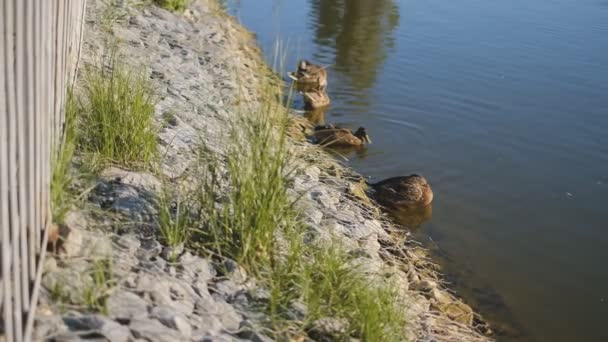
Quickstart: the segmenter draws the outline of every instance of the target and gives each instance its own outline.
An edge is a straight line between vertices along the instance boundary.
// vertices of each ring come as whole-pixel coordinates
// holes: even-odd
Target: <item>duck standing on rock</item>
[[[371,140],[368,135],[365,128],[360,127],[354,132],[345,128],[339,128],[332,125],[315,126],[314,136],[319,143],[325,146],[335,145],[336,146],[360,146],[366,144],[370,144]]]
[[[370,184],[374,191],[374,197],[378,203],[389,208],[398,208],[420,206],[426,206],[430,205],[433,199],[433,192],[426,179],[422,176],[415,174],[402,177],[395,177],[384,180],[374,184]]]
[[[326,68],[318,65],[313,64],[306,60],[299,61],[297,71],[288,73],[289,77],[293,79],[297,83],[304,86],[308,86],[313,87],[318,90],[325,91],[327,87],[327,73]]]

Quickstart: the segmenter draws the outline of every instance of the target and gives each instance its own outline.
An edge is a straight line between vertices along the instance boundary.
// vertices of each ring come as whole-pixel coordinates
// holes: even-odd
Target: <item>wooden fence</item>
[[[2,315],[0,340],[11,341],[30,341],[41,276],[41,266],[45,255],[47,238],[46,234],[50,221],[50,187],[52,154],[61,138],[63,127],[63,106],[67,88],[73,84],[77,71],[82,38],[86,0],[0,0],[0,238],[1,249],[0,308]]]

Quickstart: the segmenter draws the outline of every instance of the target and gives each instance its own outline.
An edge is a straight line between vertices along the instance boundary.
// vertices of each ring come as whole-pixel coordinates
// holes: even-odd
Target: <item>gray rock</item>
[[[313,209],[305,212],[306,218],[311,222],[316,225],[318,225],[321,223],[323,216],[323,212],[319,210],[315,209]]]
[[[365,238],[361,241],[360,242],[361,247],[363,248],[370,257],[377,257],[381,246],[378,240],[377,234],[374,233],[369,236]]]
[[[149,191],[159,191],[162,187],[162,183],[153,175],[148,173],[142,172],[136,172],[123,170],[116,167],[109,167],[101,172],[101,177],[109,181],[113,181],[118,180],[123,184],[130,185],[135,187],[139,187],[145,189]]]
[[[319,319],[312,323],[308,331],[309,336],[315,340],[320,341],[329,341],[342,340],[345,336],[348,330],[349,324],[347,320],[342,318],[325,317]]]
[[[153,307],[150,313],[150,316],[159,320],[160,322],[169,327],[177,330],[186,338],[190,338],[192,334],[192,328],[190,324],[183,315],[180,314],[173,311],[171,308],[162,306]]]
[[[148,282],[146,283],[147,287],[138,287],[138,289],[149,293],[155,304],[167,306],[180,313],[187,316],[193,312],[194,306],[194,298],[197,296],[191,288],[186,286],[180,282],[175,282],[170,279],[160,278],[153,278],[152,283]]]
[[[115,342],[126,342],[131,340],[131,334],[129,328],[112,321],[110,321],[102,327],[100,333],[110,341]]]
[[[357,223],[354,223],[346,225],[347,231],[347,235],[352,238],[357,240],[369,238],[372,234],[375,234],[375,231],[368,226],[364,224]]]
[[[199,341],[207,340],[214,341],[211,337],[221,333],[225,329],[220,319],[214,316],[207,313],[201,313],[191,318],[196,328],[192,333],[192,340]]]
[[[101,315],[96,315],[71,316],[67,316],[63,318],[65,325],[72,331],[77,332],[81,331],[88,335],[93,332],[97,333],[111,341],[122,342],[127,342],[130,338],[130,333],[128,328],[117,323]]]
[[[53,272],[57,270],[57,262],[55,258],[47,254],[43,264],[43,272],[46,273],[44,274]],[[0,282],[0,286],[2,284],[1,280]]]
[[[189,279],[193,279],[197,278],[200,282],[207,282],[216,276],[216,271],[215,269],[208,260],[194,255],[186,251],[180,258],[180,264],[183,270],[183,274]]]
[[[144,269],[150,272],[155,273],[162,272],[166,272],[170,269],[167,266],[168,262],[164,259],[160,257],[153,257],[149,260],[140,260],[140,266]],[[169,276],[173,277],[172,275]]]
[[[156,212],[155,206],[148,199],[144,197],[132,186],[119,185],[115,187],[115,193],[116,197],[111,206],[113,210],[122,214],[130,217],[130,219],[136,222],[144,222],[149,221],[149,217]]]
[[[184,337],[177,330],[167,327],[157,320],[153,319],[136,319],[130,323],[129,327],[134,337],[143,339],[152,342],[169,342],[182,341]]]
[[[85,215],[80,211],[70,210],[65,214],[64,221],[64,225],[69,229],[78,229],[82,230],[87,228],[87,219]]]
[[[78,335],[79,334],[68,332],[62,332],[52,336],[52,339],[46,339],[49,340],[59,342],[82,342],[83,338]],[[96,339],[87,339],[87,341],[106,341],[106,339],[102,337],[100,337]]]
[[[308,167],[304,170],[304,174],[306,175],[305,181],[315,183],[319,181],[319,178],[321,171],[318,167],[313,165]]]
[[[303,303],[299,301],[295,301],[290,304],[290,308],[288,312],[288,316],[292,319],[294,320],[301,321],[305,319],[308,314],[308,307]]]
[[[226,259],[223,264],[225,268],[226,274],[232,280],[237,283],[241,284],[246,282],[247,278],[247,274],[245,269],[234,261],[230,259]]]
[[[248,292],[249,297],[255,301],[260,302],[266,302],[270,300],[271,295],[268,289],[259,286],[252,289]]]
[[[138,250],[140,248],[141,244],[138,238],[134,235],[130,234],[125,234],[127,235],[123,235],[118,239],[117,244],[130,254],[135,254]]]
[[[116,320],[131,320],[135,318],[142,318],[147,316],[147,302],[132,292],[117,290],[108,297],[106,304],[109,317]]]
[[[229,302],[233,300],[233,299],[238,293],[243,292],[243,287],[238,285],[233,281],[229,279],[229,280],[220,281],[213,286],[214,293],[216,293],[220,295]]]
[[[202,321],[218,319],[223,328],[229,331],[235,331],[239,328],[242,317],[236,312],[234,308],[222,299],[217,297],[215,299],[212,297],[201,297],[195,304],[195,314],[204,320]]]
[[[141,242],[141,248],[138,250],[137,257],[144,260],[150,260],[159,256],[160,256],[163,247],[159,242],[153,239],[148,239]]]
[[[373,219],[369,219],[371,220],[365,220],[364,222],[364,226],[371,231],[376,232],[383,232],[382,223],[381,225],[380,221]]]
[[[105,258],[111,258],[113,249],[110,237],[98,232],[92,232],[87,230],[77,229],[71,229],[63,244],[63,248],[65,252],[62,256],[64,258],[70,258],[83,257],[100,259]]]
[[[244,327],[238,332],[237,336],[246,340],[254,342],[269,342],[274,341],[274,340],[260,332],[259,329],[256,329],[252,327]]]
[[[68,300],[73,303],[77,303],[81,302],[82,296],[82,289],[86,286],[84,285],[91,282],[90,275],[83,273],[71,268],[61,268],[53,272],[45,274],[42,279],[42,285],[50,292],[61,297],[61,300]]]
[[[327,222],[323,228],[331,234],[337,236],[341,236],[347,232],[347,230],[345,226],[332,219],[333,220],[328,220]]]
[[[332,190],[328,190],[327,188],[323,187],[318,187],[310,193],[312,199],[317,202],[325,208],[333,212],[337,211],[336,205],[339,203],[340,194]]]
[[[62,318],[60,316],[51,314],[49,315],[40,314],[38,309],[37,311],[33,336],[33,340],[38,341],[48,341],[51,337],[66,333],[67,332],[67,328],[63,322]]]
[[[63,256],[69,258],[79,256],[84,244],[83,239],[84,241],[82,230],[78,228],[74,228],[69,231],[67,237],[63,240],[62,248],[64,252]]]
[[[311,201],[304,198],[302,198],[296,202],[295,206],[297,211],[302,213],[308,223],[314,226],[318,226],[321,222],[323,218],[323,212],[315,207]]]
[[[202,342],[231,342],[246,341],[244,340],[236,337],[232,335],[226,334],[221,334],[213,336],[208,335],[196,340],[200,340]]]
[[[356,215],[352,208],[337,208],[334,215],[336,219],[343,222],[344,223],[355,223],[356,221]]]
[[[422,280],[412,284],[412,289],[417,291],[428,292],[429,292],[438,287],[438,285],[436,282],[429,280]]]
[[[293,182],[293,187],[295,191],[301,193],[306,192],[308,191],[310,187],[310,183],[308,182],[307,181],[306,177],[299,176],[295,176]]]

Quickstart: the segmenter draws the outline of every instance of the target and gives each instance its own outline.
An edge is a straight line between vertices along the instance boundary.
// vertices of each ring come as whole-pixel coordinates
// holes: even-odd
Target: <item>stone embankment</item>
[[[194,151],[201,138],[216,153],[223,151],[227,125],[234,117],[235,106],[244,101],[254,103],[259,96],[261,80],[255,70],[264,65],[253,35],[224,13],[214,0],[197,0],[183,13],[172,13],[154,6],[141,6],[129,1],[117,1],[110,9],[105,1],[90,0],[88,4],[81,71],[108,52],[109,42],[118,42],[122,62],[134,67],[144,66],[157,94],[156,119],[164,126],[159,137],[163,157],[160,177],[151,173],[126,171],[116,167],[106,168],[100,175],[95,186],[88,191],[86,209],[69,211],[64,224],[71,230],[60,250],[46,260],[35,332],[36,340],[70,341],[84,339],[122,341],[226,341],[240,340],[269,341],[272,334],[261,324],[266,318],[249,304],[268,295],[268,291],[233,260],[220,262],[185,251],[169,251],[158,241],[154,230],[157,214],[154,203],[162,186],[161,177],[174,181],[182,178],[195,158]],[[321,162],[299,161],[289,193],[294,198],[299,198],[297,209],[316,235],[330,239],[337,236],[368,274],[394,278],[400,294],[406,299],[409,339],[425,341],[482,341],[487,340],[473,328],[480,321],[469,307],[457,299],[443,287],[435,267],[427,258],[423,250],[405,234],[394,229],[357,187],[359,176],[332,161],[319,150],[308,153]],[[92,291],[101,291],[106,305],[100,313],[90,313],[96,297]],[[106,259],[111,263],[111,275],[94,271]],[[307,143],[294,141],[291,147],[294,151],[310,149]],[[294,315],[306,312],[305,305],[294,306]],[[324,326],[340,325],[328,318]],[[84,303],[90,307],[65,304],[61,303]],[[169,255],[178,255],[177,260],[170,261]]]

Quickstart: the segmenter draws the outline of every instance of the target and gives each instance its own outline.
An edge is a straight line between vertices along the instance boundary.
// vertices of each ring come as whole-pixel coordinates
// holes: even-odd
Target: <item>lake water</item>
[[[272,45],[278,37],[289,46],[288,65],[293,68],[302,56],[329,67],[329,92],[332,102],[324,121],[352,127],[365,126],[374,142],[364,150],[345,154],[351,167],[374,180],[417,172],[427,177],[435,192],[432,217],[413,232],[432,250],[459,293],[501,331],[500,339],[526,341],[608,341],[608,1],[604,0],[400,0],[232,0],[229,10],[256,34],[267,55],[272,56]]]

